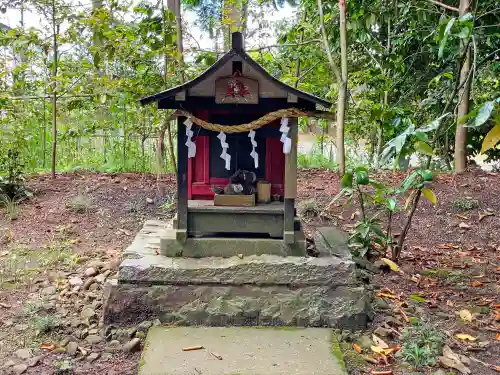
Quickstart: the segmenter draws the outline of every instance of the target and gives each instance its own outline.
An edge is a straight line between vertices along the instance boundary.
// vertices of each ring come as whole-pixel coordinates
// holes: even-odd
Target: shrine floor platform
[[[140,364],[139,375],[190,375],[194,374],[213,375],[346,375],[338,344],[332,336],[333,330],[320,328],[261,328],[177,327],[152,327],[148,333],[147,340]],[[204,346],[201,350],[185,351],[181,349],[195,346]]]

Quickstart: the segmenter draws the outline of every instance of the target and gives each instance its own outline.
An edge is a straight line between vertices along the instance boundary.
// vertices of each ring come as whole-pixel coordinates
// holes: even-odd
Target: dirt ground
[[[141,332],[122,332],[109,328],[108,341],[96,338],[103,327],[99,319],[102,306],[102,286],[106,278],[115,275],[121,252],[146,220],[168,218],[172,213],[172,199],[175,193],[175,180],[170,175],[159,181],[152,175],[79,173],[59,175],[55,181],[47,176],[32,177],[27,184],[35,193],[33,198],[8,211],[0,210],[0,365],[1,374],[24,370],[26,374],[136,374],[139,352],[132,348],[128,354],[122,351],[134,335],[141,338]],[[442,332],[453,351],[467,357],[463,359],[474,375],[486,375],[498,373],[493,366],[500,366],[500,301],[499,296],[500,286],[500,175],[476,171],[461,176],[439,175],[433,185],[438,201],[435,207],[424,199],[417,209],[400,265],[403,273],[381,270],[370,278],[376,303],[375,318],[370,330],[385,327],[392,330],[392,335],[384,338],[390,346],[400,344],[400,334],[410,320],[417,317],[430,323]],[[313,199],[321,209],[339,192],[339,175],[321,170],[302,170],[299,174],[299,201]],[[316,226],[337,225],[348,232],[359,218],[355,209],[335,202],[322,218],[313,215],[305,219],[305,232],[311,234]],[[408,374],[413,371],[402,365],[402,359],[389,356],[387,365],[382,363],[351,362],[351,374],[369,373],[372,369],[381,370],[393,369],[394,374]],[[387,172],[376,177],[395,185],[404,178],[406,174]],[[59,347],[69,341],[77,344],[75,357],[71,357]],[[405,217],[402,212],[395,217],[393,232],[400,233]],[[473,336],[474,341],[464,341],[455,337],[458,332]],[[420,373],[432,374],[438,367],[419,369]],[[471,314],[464,320],[459,313],[463,309]],[[109,339],[114,339],[115,348],[110,347]]]

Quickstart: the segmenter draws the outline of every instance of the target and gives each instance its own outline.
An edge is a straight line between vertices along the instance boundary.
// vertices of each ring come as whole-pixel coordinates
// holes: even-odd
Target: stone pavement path
[[[337,356],[332,354],[332,344],[332,330],[320,328],[256,328],[244,327],[234,328],[212,327],[152,327],[149,332],[139,368],[139,375],[347,375]],[[201,350],[185,351],[181,349],[195,346],[204,346]]]

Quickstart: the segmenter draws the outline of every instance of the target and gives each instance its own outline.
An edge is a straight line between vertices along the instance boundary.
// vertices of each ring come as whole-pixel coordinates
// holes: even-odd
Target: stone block
[[[338,228],[331,226],[333,227],[321,227],[316,230],[314,234],[314,239],[315,245],[320,254],[320,257],[329,256],[334,256],[346,259],[351,259],[351,254],[349,249],[347,245],[348,236],[345,232]]]
[[[136,259],[125,259],[119,267],[119,283],[160,284],[172,284],[176,285],[197,284],[240,285],[246,284],[269,285],[309,286],[316,285],[353,285],[355,281],[355,265],[352,261],[331,257],[318,258],[310,257],[284,257],[272,255],[253,255],[240,258],[236,256],[231,258],[211,257],[195,259],[191,258],[171,258],[160,256],[146,256]]]
[[[174,322],[180,325],[233,326],[270,326],[337,327],[351,329],[360,329],[365,327],[369,316],[369,302],[363,287],[337,286],[313,286],[293,288],[283,285],[261,286],[247,285],[167,285],[145,286],[108,282],[105,287],[104,324],[117,324],[134,325],[148,319],[160,319],[163,323]]]
[[[174,236],[172,231],[165,231],[162,236],[161,241],[161,245],[162,255],[170,257],[179,257],[179,256],[196,258],[203,257],[231,257],[237,255],[253,255],[270,254],[284,256],[292,255],[297,256],[305,255],[305,239],[303,234],[299,232],[296,233],[296,241],[291,244],[287,244],[281,239],[264,238],[212,237],[188,238],[184,244],[179,243]]]

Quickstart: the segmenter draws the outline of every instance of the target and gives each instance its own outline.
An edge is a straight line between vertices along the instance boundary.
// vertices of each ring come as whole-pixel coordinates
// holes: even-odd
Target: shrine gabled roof
[[[188,90],[198,84],[206,80],[214,74],[228,62],[234,58],[239,57],[256,71],[278,88],[289,94],[296,96],[312,103],[328,108],[332,107],[332,103],[313,95],[297,89],[286,84],[277,79],[270,74],[259,64],[246,53],[243,48],[242,34],[236,31],[232,36],[232,49],[196,78],[181,85],[153,95],[140,99],[141,104],[145,105],[154,102],[173,97],[177,94]]]

